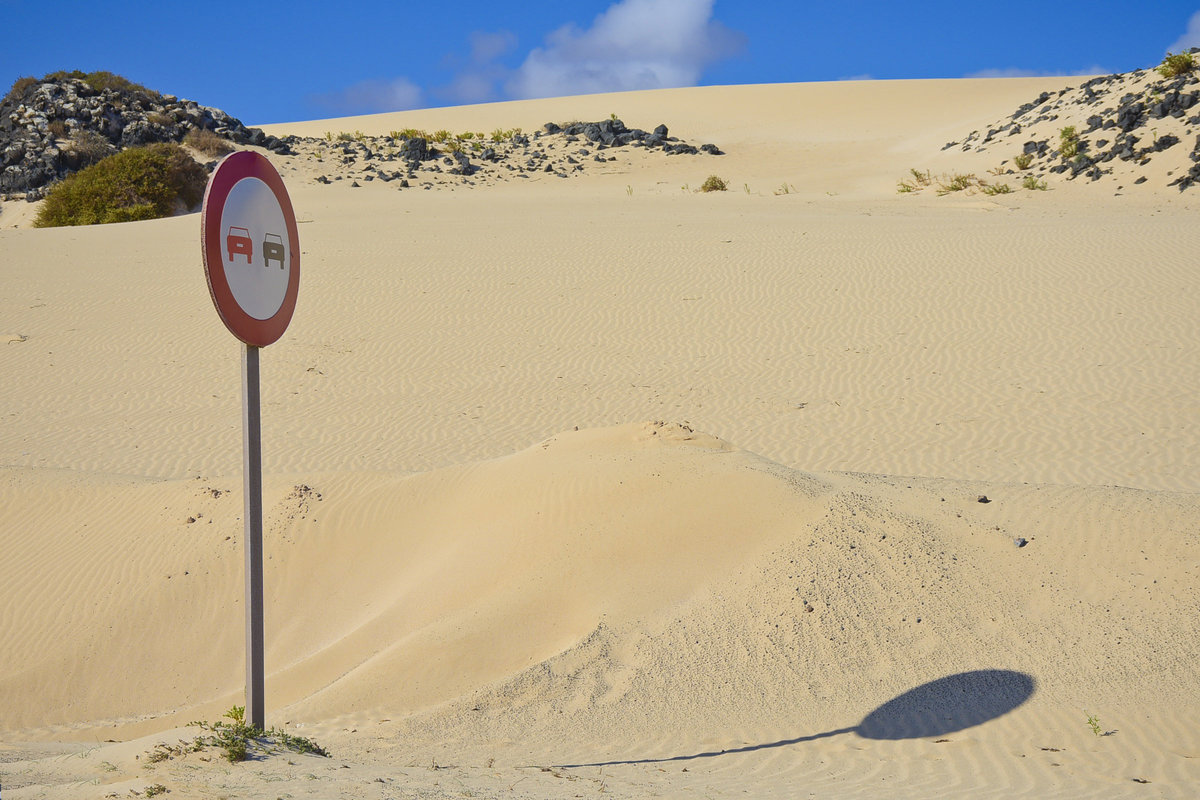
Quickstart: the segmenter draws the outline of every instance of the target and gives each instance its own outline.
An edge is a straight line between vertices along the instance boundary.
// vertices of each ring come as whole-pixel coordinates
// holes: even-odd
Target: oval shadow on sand
[[[999,717],[1019,707],[1035,692],[1035,680],[1031,675],[1015,671],[990,669],[958,673],[925,683],[890,700],[868,713],[858,725],[779,741],[723,750],[659,758],[617,760],[584,764],[558,765],[562,767],[584,767],[683,761],[775,748],[850,733],[869,739],[893,740],[934,737],[970,728]]]
[[[910,690],[871,711],[852,731],[865,738],[894,740],[938,736],[976,726],[1007,713],[1023,704],[1034,693],[1034,679],[1027,674],[1005,670],[978,670],[943,677]]]

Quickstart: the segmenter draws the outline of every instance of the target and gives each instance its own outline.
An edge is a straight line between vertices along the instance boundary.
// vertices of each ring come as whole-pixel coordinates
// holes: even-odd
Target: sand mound
[[[271,717],[330,737],[345,726],[361,732],[349,748],[397,760],[448,759],[552,764],[657,763],[837,736],[900,740],[945,736],[1004,716],[1025,728],[1091,704],[1119,719],[1152,702],[1185,709],[1192,700],[1200,642],[1190,621],[1196,603],[1197,501],[1193,496],[1125,491],[1114,505],[1112,490],[992,485],[984,503],[978,485],[797,472],[677,424],[650,423],[561,434],[510,457],[416,476],[330,476],[303,486],[277,481],[268,490],[267,551],[268,689]],[[0,491],[8,524],[29,532],[0,575],[7,642],[0,668],[6,727],[23,735],[86,736],[208,716],[236,700],[240,685],[240,550],[233,494],[204,482],[84,481],[67,474],[9,470]],[[127,507],[163,507],[158,517],[119,526],[104,521]],[[46,506],[63,506],[53,525],[39,524]]]

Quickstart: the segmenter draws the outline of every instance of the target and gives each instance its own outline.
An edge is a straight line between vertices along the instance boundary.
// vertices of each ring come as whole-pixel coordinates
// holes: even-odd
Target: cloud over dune
[[[1196,47],[1200,46],[1200,11],[1196,11],[1190,18],[1188,22],[1186,32],[1171,45],[1166,49],[1171,52],[1177,52],[1184,51],[1192,47]]]
[[[399,77],[387,80],[366,80],[334,92],[317,94],[310,97],[310,102],[315,106],[337,114],[358,114],[397,111],[423,107],[423,93],[421,88],[407,78]]]
[[[743,45],[744,37],[713,19],[713,0],[621,0],[596,17],[589,29],[567,24],[548,35],[544,46],[533,49],[506,85],[510,95],[517,98],[548,97],[614,91],[665,88],[696,85],[705,66],[736,53]]]
[[[742,50],[746,37],[713,19],[714,0],[618,0],[595,18],[587,29],[568,23],[547,34],[542,45],[529,51],[518,66],[503,63],[517,51],[518,39],[512,31],[474,31],[468,35],[469,55],[447,55],[443,67],[453,72],[453,78],[443,85],[426,87],[427,91],[405,77],[364,81],[334,92],[309,97],[311,105],[343,115],[407,110],[435,103],[459,104],[620,91],[692,86],[698,84],[705,68]]]

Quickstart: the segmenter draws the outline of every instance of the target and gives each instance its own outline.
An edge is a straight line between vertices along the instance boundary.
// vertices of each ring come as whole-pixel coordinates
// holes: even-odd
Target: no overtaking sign
[[[249,345],[261,347],[277,341],[287,327],[294,311],[299,287],[299,245],[295,215],[281,177],[266,158],[252,151],[239,151],[223,159],[210,178],[202,205],[202,250],[210,294],[223,322],[238,339]]]

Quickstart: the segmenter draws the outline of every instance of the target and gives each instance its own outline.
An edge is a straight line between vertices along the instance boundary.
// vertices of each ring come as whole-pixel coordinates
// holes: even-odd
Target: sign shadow
[[[777,748],[852,733],[867,739],[896,740],[935,737],[967,729],[999,717],[1021,706],[1035,691],[1035,680],[1031,675],[1015,671],[990,669],[958,673],[934,680],[906,692],[871,710],[858,725],[771,742],[728,749],[658,758],[634,759],[557,765],[562,768],[591,767],[678,762]]]

